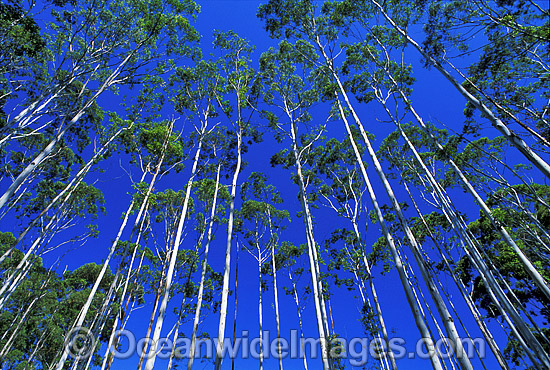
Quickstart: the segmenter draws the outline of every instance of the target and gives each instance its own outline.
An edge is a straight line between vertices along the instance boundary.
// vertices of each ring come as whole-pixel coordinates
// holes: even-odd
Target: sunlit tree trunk
[[[233,234],[235,211],[235,200],[237,188],[237,183],[242,163],[242,134],[241,127],[238,127],[236,131],[237,141],[237,154],[235,171],[233,175],[231,187],[231,196],[227,232],[227,236],[225,257],[224,272],[220,310],[220,316],[218,328],[218,334],[216,348],[215,370],[221,370],[223,342],[225,337],[225,329],[227,314],[227,310],[229,291],[229,283],[231,256],[231,249]],[[239,121],[237,125],[241,125]]]
[[[192,369],[195,353],[195,346],[202,304],[203,298],[205,280],[207,268],[207,260],[209,251],[210,243],[212,239],[212,231],[214,223],[217,201],[218,191],[220,184],[220,174],[221,164],[219,164],[217,170],[214,194],[213,197],[209,223],[201,271],[201,277],[197,297],[197,302],[195,310],[189,353],[189,358],[187,366],[188,370]]]
[[[369,154],[372,160],[376,171],[390,199],[404,233],[410,244],[411,249],[424,280],[435,303],[448,335],[453,345],[454,350],[463,370],[474,370],[470,361],[464,353],[464,349],[453,319],[448,310],[440,294],[433,277],[427,269],[418,244],[403,214],[400,206],[394,194],[393,190],[386,177],[374,150],[360,120],[352,106],[342,85],[337,75],[333,72],[333,76],[337,83],[348,108],[350,111],[360,132]],[[342,115],[344,115],[338,96],[338,102],[337,103]],[[330,62],[323,49],[321,49],[328,64]],[[357,156],[357,161],[362,162],[361,156]],[[349,133],[350,140],[353,140],[351,133]]]
[[[277,277],[277,270],[275,260],[275,243],[272,243],[271,256],[271,261],[273,273],[273,281],[274,299],[275,307],[276,325],[278,345],[278,351],[279,359],[278,357],[279,365],[279,370],[283,370],[282,355],[280,331],[280,327],[279,304],[278,294]]]
[[[293,296],[296,306],[297,313],[299,322],[300,336],[300,348],[302,353],[304,354],[303,358],[304,370],[308,370],[307,359],[305,355],[305,351],[303,339],[304,339],[301,310],[300,303],[296,287],[296,283],[291,272],[290,266],[288,272],[290,280],[292,284],[292,290]]]
[[[302,168],[295,129],[294,122],[290,116],[292,147],[295,159],[295,164],[299,181],[300,191],[300,198],[302,209],[304,213],[303,219],[306,230],[306,236],[308,248],[308,253],[312,283],[313,296],[316,312],[317,323],[322,355],[323,368],[327,370],[331,369],[328,357],[328,345],[327,341],[328,327],[328,323],[326,317],[323,313],[321,305],[322,285],[319,279],[316,257],[316,248],[317,248],[313,234],[313,227],[310,215],[306,189]]]
[[[393,351],[389,345],[389,338],[386,327],[377,293],[372,276],[370,265],[363,250],[362,250],[362,258],[368,277],[369,286],[373,299],[376,314],[380,325],[380,329],[386,345],[384,356],[386,356],[386,352],[390,362],[392,370],[397,370],[397,366],[394,355]],[[352,223],[357,240],[361,240],[361,237],[356,220],[352,218]]]
[[[131,277],[133,266],[141,238],[144,230],[144,226],[148,218],[143,216],[137,236],[134,250],[133,250],[121,295],[119,300],[121,304],[119,311],[116,315],[112,328],[111,333],[107,347],[106,353],[103,359],[101,370],[104,370],[108,362],[109,364],[113,361],[113,357],[110,351],[116,349],[118,339],[115,335],[119,322],[124,322],[124,315],[125,307],[123,310],[122,306],[126,300],[126,297]],[[126,305],[127,305],[132,296],[129,296]],[[147,205],[144,211],[147,214]],[[116,276],[113,280],[116,281]],[[130,243],[131,239],[127,242]],[[142,266],[140,265],[138,269]],[[108,296],[106,296],[107,301]]]
[[[144,370],[152,370],[156,359],[157,346],[163,325],[171,289],[173,276],[177,259],[178,252],[182,237],[183,229],[187,214],[192,184],[196,175],[202,146],[203,142],[203,138],[206,131],[206,125],[204,125],[201,131],[197,151],[196,151],[191,172],[191,176],[187,183],[185,197],[177,228],[174,244],[171,251],[170,260],[167,269],[162,299],[155,327],[147,361]]]
[[[133,200],[125,214],[124,219],[117,235],[111,247],[110,251],[92,288],[85,304],[82,308],[73,326],[73,328],[82,326],[93,299],[106,272],[110,262],[117,248],[118,243],[121,237],[129,218],[132,209],[133,209],[134,202]],[[135,221],[134,228],[139,222],[153,188],[163,162],[166,150],[172,131],[174,122],[172,120],[169,124],[169,128],[167,131],[167,135],[164,140],[162,153],[157,164],[155,173],[142,202],[138,215]],[[64,349],[60,359],[55,370],[62,370],[65,362],[69,354],[68,350]],[[141,180],[142,182],[146,172],[144,172]],[[116,279],[112,282],[115,283]]]

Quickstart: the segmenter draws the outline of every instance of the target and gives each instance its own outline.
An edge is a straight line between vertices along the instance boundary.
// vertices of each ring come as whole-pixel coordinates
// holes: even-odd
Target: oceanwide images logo
[[[248,330],[243,330],[240,337],[236,338],[234,342],[228,338],[224,338],[221,349],[221,358],[234,356],[238,358],[284,358],[318,358],[322,356],[320,339],[314,338],[300,337],[298,330],[291,330],[289,338],[273,338],[268,331],[263,331],[262,340],[258,337],[250,338]],[[349,339],[336,337],[328,340],[327,345],[330,357],[336,359],[348,359],[351,366],[361,366],[367,363],[369,358],[379,359],[390,348],[396,359],[409,358],[429,359],[431,355],[427,350],[424,339],[419,339],[412,349],[403,338],[393,337],[386,342],[380,338],[374,340],[366,338],[357,337]],[[130,330],[118,330],[115,335],[117,345],[110,347],[110,351],[116,359],[127,359],[135,355],[149,357],[155,354],[158,359],[168,359],[172,356],[179,359],[188,358],[191,354],[191,338],[179,338],[175,341],[169,338],[161,338],[155,343],[152,338],[137,338]],[[454,342],[446,338],[442,338],[433,344],[438,356],[443,359],[455,356],[464,356],[472,358],[477,354],[481,358],[485,357],[485,341],[481,338],[465,339],[461,340],[462,353],[457,353]],[[96,347],[97,340],[87,328],[80,327],[74,329],[68,337],[65,343],[65,347],[70,356],[81,359],[90,356]],[[195,343],[194,358],[214,358],[217,344],[217,338],[198,338]],[[148,348],[156,349],[148,352]]]

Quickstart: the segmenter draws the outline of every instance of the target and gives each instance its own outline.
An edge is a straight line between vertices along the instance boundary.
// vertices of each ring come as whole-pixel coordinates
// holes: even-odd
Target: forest
[[[0,363],[1,370],[168,369],[321,369],[550,370],[550,9],[544,0],[4,0],[0,4]]]

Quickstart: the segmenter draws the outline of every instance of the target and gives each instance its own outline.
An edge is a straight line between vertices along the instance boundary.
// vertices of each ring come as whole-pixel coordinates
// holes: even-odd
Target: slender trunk
[[[477,324],[499,364],[503,370],[510,370],[508,365],[494,338],[487,327],[485,323],[482,319],[477,308],[466,290],[461,280],[457,278],[456,274],[450,265],[447,259],[443,254],[443,251],[439,244],[439,243],[431,231],[410,191],[406,182],[404,182],[404,186],[415,209],[428,233],[429,236],[441,255],[447,269],[454,281],[467,304]]]
[[[353,268],[352,272],[353,272],[355,279],[355,284],[361,296],[361,300],[364,307],[369,306],[367,307],[372,308],[372,304],[368,296],[365,291],[366,289],[363,281],[357,273],[359,269],[359,263],[357,266]],[[382,356],[376,356],[378,361],[379,361],[380,365],[383,370],[389,369],[389,364],[388,359],[387,352],[386,348],[389,348],[387,339],[385,342],[387,344],[381,349],[382,353]],[[381,329],[376,331],[376,335],[373,334],[379,342],[382,343],[382,338],[380,334]],[[349,257],[352,258],[351,254],[348,253]]]
[[[389,338],[386,327],[377,293],[372,276],[370,265],[368,261],[364,252],[362,254],[362,258],[368,277],[369,286],[373,298],[375,310],[386,346],[385,347],[385,353],[386,351],[393,370],[397,370],[397,367],[394,354],[389,343]],[[355,219],[353,219],[352,222],[354,230],[357,240],[361,240],[361,235],[360,235],[357,223]]]
[[[236,251],[235,275],[234,292],[234,311],[233,332],[233,336],[232,341],[233,345],[232,358],[232,370],[235,370],[236,346],[236,336],[237,314],[237,306],[238,308],[237,302],[238,294],[237,290],[238,286],[237,282],[238,282],[239,259],[239,245],[237,240]]]
[[[538,341],[533,335],[517,311],[510,302],[508,298],[488,268],[479,251],[474,240],[470,235],[459,216],[454,212],[443,195],[441,193],[441,201],[445,215],[453,227],[458,236],[465,242],[472,252],[469,256],[473,257],[474,264],[478,269],[485,284],[490,290],[494,290],[495,298],[499,300],[496,306],[509,312],[514,323],[511,327],[517,326],[520,333],[544,365],[550,368],[550,359]],[[460,169],[452,159],[449,159],[449,163],[460,180],[482,208],[482,210],[487,207]],[[426,127],[421,117],[417,114],[412,105],[408,105],[418,123],[424,128],[438,148],[443,149],[437,140]],[[507,234],[502,225],[495,223],[502,236]],[[531,352],[526,347],[526,353],[532,358]],[[435,184],[434,189],[441,191],[439,185]],[[509,236],[503,240],[509,243],[511,239]],[[491,215],[488,209],[486,215]],[[540,281],[536,280],[540,288]],[[406,98],[402,92],[401,96]]]
[[[186,299],[185,295],[180,306],[180,311],[178,317],[178,319],[175,325],[173,337],[172,342],[172,346],[170,354],[169,361],[167,368],[167,370],[171,369],[173,365],[173,360],[175,356],[176,352],[176,344],[179,334],[179,329],[181,325],[181,322],[182,312],[184,308],[186,300]]]
[[[127,299],[123,309],[120,315],[120,319],[121,325],[120,330],[124,330],[128,321],[130,314],[127,312],[131,312],[133,309],[135,304],[135,300],[132,301],[132,304],[129,309],[128,306],[132,298],[131,294],[134,292],[131,292]],[[134,283],[137,284],[137,280],[139,272],[140,272],[145,255],[145,249],[141,255],[140,262],[136,270],[136,274],[134,279]],[[111,354],[105,368],[102,364],[102,370],[110,370],[115,357]],[[114,340],[113,348],[116,348],[118,341],[118,336]],[[108,351],[105,355],[107,356]]]
[[[236,168],[232,179],[231,194],[230,208],[228,221],[227,234],[226,251],[222,292],[220,311],[220,316],[218,328],[218,334],[216,348],[215,370],[220,370],[222,361],[222,351],[225,334],[225,327],[226,323],[229,288],[230,265],[231,257],[231,245],[232,241],[235,207],[235,201],[238,177],[241,169],[242,159],[242,134],[240,126],[239,126],[237,134],[237,159]]]
[[[306,188],[302,172],[300,157],[297,145],[297,138],[293,121],[291,116],[291,128],[292,148],[295,158],[295,163],[299,180],[300,192],[300,198],[302,209],[304,213],[303,218],[306,231],[306,236],[308,248],[308,253],[314,300],[320,344],[321,345],[322,359],[324,370],[332,370],[328,360],[327,336],[328,326],[326,323],[326,314],[323,318],[321,307],[321,298],[322,290],[320,286],[318,271],[315,258],[316,254],[316,246],[313,234],[312,225],[306,193]]]
[[[72,326],[72,328],[82,326],[86,315],[91,305],[91,303],[100,284],[106,272],[108,265],[116,250],[116,247],[125,228],[130,215],[131,209],[133,208],[134,202],[132,201],[129,206],[126,212],[122,223],[120,227],[117,235],[113,243],[112,243],[110,251],[91,290],[87,300],[80,312],[75,322]],[[61,357],[56,366],[56,370],[62,370],[64,366],[66,360],[69,354],[68,348],[64,348],[63,353]]]
[[[162,282],[165,276],[165,272],[163,268],[162,274],[160,278],[158,288],[155,296],[155,300],[153,305],[153,309],[150,318],[148,327],[145,338],[149,338],[153,327],[154,319],[156,315],[162,292]],[[145,341],[144,347],[140,354],[140,359],[138,363],[137,370],[141,370],[149,344],[149,341]]]
[[[57,215],[54,215],[47,224],[42,232],[33,243],[29,249],[15,268],[14,272],[5,279],[2,287],[0,290],[0,307],[1,309],[18,286],[22,279],[26,276],[29,271],[33,261],[29,262],[28,259],[44,240],[46,238],[46,234],[57,219]]]
[[[145,365],[145,370],[152,370],[155,362],[157,353],[156,352],[158,343],[163,325],[171,289],[173,276],[177,259],[178,252],[181,241],[183,229],[187,214],[191,190],[192,185],[196,174],[206,126],[205,124],[200,135],[198,147],[195,155],[190,179],[188,180],[187,184],[185,197],[177,229],[175,240],[172,250],[165,281],[163,296],[159,310],[159,313],[155,327],[147,361]]]
[[[299,322],[300,336],[300,347],[305,370],[308,370],[307,359],[305,355],[305,348],[303,340],[304,339],[303,330],[301,311],[299,298],[297,293],[296,284],[293,278],[290,267],[289,267],[288,271],[290,280],[292,284],[293,297],[296,305]]]
[[[273,284],[275,307],[276,325],[278,345],[278,354],[279,370],[283,370],[282,355],[281,341],[280,332],[280,324],[279,307],[278,294],[277,277],[277,273],[275,257],[275,243],[272,243],[271,258],[273,274]]]
[[[0,363],[11,349],[13,342],[19,333],[19,329],[21,325],[24,321],[34,305],[41,297],[36,297],[27,307],[24,312],[21,316],[16,326],[11,335],[6,342],[0,352]]]
[[[195,346],[199,322],[204,290],[204,285],[207,268],[207,261],[209,250],[210,242],[212,239],[212,232],[216,209],[218,192],[220,184],[220,176],[221,164],[218,166],[214,193],[210,215],[210,219],[208,228],[207,237],[202,265],[201,276],[198,292],[197,303],[195,311],[191,340],[189,352],[189,358],[187,366],[188,370],[192,369],[195,353]]]
[[[264,358],[263,349],[263,318],[262,295],[262,272],[261,274],[262,261],[261,250],[259,245],[257,245],[258,254],[257,258],[258,266],[258,289],[259,297],[258,303],[259,325],[259,332],[260,350],[260,354],[259,359],[260,363],[259,370],[263,370],[263,356]]]
[[[103,360],[101,370],[104,370],[108,362],[112,361],[112,357],[110,351],[115,349],[118,341],[118,337],[115,337],[115,332],[118,326],[119,321],[124,320],[123,313],[122,305],[125,301],[130,279],[130,277],[137,252],[139,245],[140,240],[143,232],[143,228],[147,218],[143,217],[137,237],[135,245],[130,262],[130,263],[124,284],[123,290],[120,298],[121,306],[113,324],[111,333],[107,347],[106,353]],[[145,211],[147,213],[147,205]],[[128,296],[128,300],[132,299]],[[130,243],[131,239],[127,242]],[[127,301],[126,305],[129,303]]]

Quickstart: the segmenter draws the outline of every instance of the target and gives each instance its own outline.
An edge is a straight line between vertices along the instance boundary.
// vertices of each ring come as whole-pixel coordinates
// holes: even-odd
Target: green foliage
[[[75,320],[85,302],[102,266],[94,263],[86,264],[72,271],[67,271],[61,275],[43,267],[41,258],[35,258],[32,263],[31,269],[27,278],[15,291],[10,297],[0,315],[0,330],[11,334],[0,341],[0,346],[4,346],[11,335],[15,330],[14,344],[4,358],[4,367],[11,369],[19,369],[18,364],[24,364],[39,344],[39,355],[33,359],[32,364],[43,367],[50,366],[57,358],[58,350],[63,347],[65,335]],[[91,320],[101,307],[103,301],[113,279],[114,275],[108,270],[101,283],[86,320]],[[111,326],[118,309],[118,304],[113,304],[108,314],[105,330],[98,335],[99,341],[105,343],[109,338]],[[3,262],[0,269],[5,273],[21,259],[23,254],[19,250],[15,250],[10,257]],[[14,245],[16,239],[9,233],[0,233],[0,253],[4,253],[8,248]],[[93,353],[96,362],[99,357],[99,346]],[[35,338],[36,342],[28,339]]]

